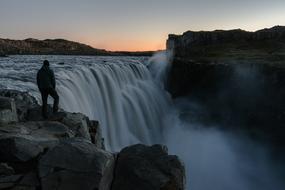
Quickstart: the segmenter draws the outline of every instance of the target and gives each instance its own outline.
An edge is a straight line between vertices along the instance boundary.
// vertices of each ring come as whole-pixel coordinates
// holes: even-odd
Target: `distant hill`
[[[16,55],[14,54],[21,55],[60,55],[106,55],[119,56],[121,55],[130,56],[150,55],[154,52],[113,52],[102,49],[97,49],[92,47],[88,45],[63,39],[52,39],[40,40],[31,38],[23,40],[19,40],[3,39],[0,38],[0,56],[9,55]]]

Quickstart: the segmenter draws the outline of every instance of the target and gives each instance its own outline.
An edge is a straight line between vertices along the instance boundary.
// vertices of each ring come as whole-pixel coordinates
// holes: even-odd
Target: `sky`
[[[0,0],[0,38],[21,39],[31,38],[46,39],[62,38],[87,44],[97,48],[111,50],[134,51],[139,51],[165,49],[166,40],[169,34],[181,34],[188,30],[193,30],[197,31],[204,30],[227,29],[234,29],[239,28],[251,31],[271,27],[275,25],[285,25],[285,0]]]

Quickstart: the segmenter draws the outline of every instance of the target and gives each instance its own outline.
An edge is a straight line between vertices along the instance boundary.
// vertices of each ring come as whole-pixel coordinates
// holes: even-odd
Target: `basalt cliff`
[[[275,26],[275,27],[254,32],[249,32],[238,29],[226,31],[222,30],[193,32],[191,31],[186,32],[181,35],[169,35],[167,42],[167,49],[173,52],[174,56],[171,66],[167,88],[174,98],[183,97],[190,99],[198,105],[204,112],[199,115],[198,122],[214,125],[245,130],[251,135],[278,145],[284,145],[285,128],[284,127],[285,119],[284,115],[285,111],[285,26]],[[200,111],[198,110],[194,115]]]

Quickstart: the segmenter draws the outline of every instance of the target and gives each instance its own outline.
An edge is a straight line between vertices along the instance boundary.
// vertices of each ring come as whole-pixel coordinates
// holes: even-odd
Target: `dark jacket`
[[[54,88],[55,90],[55,84],[56,86],[55,81],[54,72],[48,67],[50,66],[42,66],[42,68],[38,71],[37,76],[37,83],[38,87],[41,91],[43,89]]]

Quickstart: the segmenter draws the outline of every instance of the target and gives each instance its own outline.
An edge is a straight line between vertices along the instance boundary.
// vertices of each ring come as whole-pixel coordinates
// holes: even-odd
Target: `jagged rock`
[[[17,122],[18,120],[17,114],[16,107],[14,99],[5,97],[0,97],[0,126],[2,122],[2,124],[14,122]]]
[[[92,120],[89,123],[89,131],[91,139],[91,142],[97,146],[98,148],[105,149],[104,143],[104,139],[102,137],[102,132],[98,121]]]
[[[77,138],[62,142],[52,149],[47,152],[39,161],[39,174],[43,190],[57,189],[60,190],[74,190],[81,189],[88,190],[88,189],[92,190],[97,189],[102,190],[109,189],[112,181],[114,164],[115,160],[113,155],[110,153],[97,148],[95,145]]]
[[[75,131],[76,137],[82,137],[90,141],[91,141],[91,138],[89,132],[89,118],[84,115],[80,113],[71,113],[65,112],[62,116],[55,120],[59,121],[67,126],[72,130]]]
[[[0,92],[0,96],[11,98],[13,98],[15,101],[18,117],[19,120],[21,121],[25,121],[27,113],[28,110],[33,107],[37,105],[37,102],[35,98],[30,95],[26,92],[22,92],[14,90],[9,90],[1,89]]]
[[[14,173],[14,169],[11,167],[6,163],[0,163],[0,176],[7,176],[15,174]]]
[[[39,179],[37,175],[38,174],[34,172],[30,172],[26,174],[25,174],[13,189],[14,190],[27,190],[38,189],[36,188],[40,187],[40,183]]]
[[[84,115],[80,113],[75,113],[63,112],[64,111],[53,114],[50,114],[49,118],[47,119],[50,121],[57,121],[65,125],[72,131],[73,131],[76,137],[82,137],[86,139],[91,141],[91,138],[89,132],[89,125],[90,123],[89,118]],[[30,121],[39,121],[44,120],[41,115],[41,108],[40,106],[36,106],[28,110],[26,119]],[[51,108],[49,105],[49,112],[51,112]]]
[[[165,147],[157,145],[150,147],[142,145],[131,146],[121,151],[116,171],[116,178],[114,182],[113,181],[116,156],[109,152],[102,150],[104,147],[100,126],[98,121],[89,120],[85,115],[78,113],[70,113],[63,111],[52,115],[46,120],[41,119],[41,108],[33,98],[29,94],[16,91],[5,91],[1,90],[0,94],[5,96],[5,100],[14,98],[16,102],[16,106],[20,121],[1,125],[0,130],[0,189],[23,190],[34,190],[38,189],[49,190],[53,189],[64,190],[90,189],[107,190],[111,189],[113,183],[113,189],[154,189],[158,188],[165,189],[183,189],[184,185],[184,169],[177,157],[168,155]],[[1,103],[1,107],[7,106]],[[136,182],[139,186],[133,186]],[[127,180],[136,180],[130,182]]]
[[[23,176],[21,175],[12,175],[10,176],[4,176],[0,177],[0,189],[7,189],[11,188],[17,184]]]
[[[21,137],[40,144],[45,142],[46,141],[56,141],[62,139],[73,137],[75,136],[74,132],[72,131],[66,126],[59,122],[53,121],[40,121],[36,122],[26,122],[11,124],[0,128],[0,140],[1,138],[10,137]]]
[[[173,51],[176,57],[180,57],[194,59],[205,59],[210,58],[210,61],[213,61],[214,59],[227,58],[231,59],[235,57],[241,59],[252,59],[256,58],[259,59],[263,59],[268,58],[268,60],[276,62],[282,57],[284,58],[285,28],[284,26],[276,26],[269,29],[265,29],[254,32],[250,32],[244,31],[240,29],[232,30],[199,31],[198,32],[192,31],[188,31],[180,35],[176,35],[170,34],[167,41],[167,50]]]
[[[26,162],[36,158],[43,150],[41,146],[39,146],[36,142],[26,139],[22,137],[3,137],[5,138],[0,138],[0,162]]]
[[[115,175],[112,187],[112,190],[134,190],[132,189],[141,190],[159,190],[163,189],[168,190],[183,190],[185,185],[185,170],[183,164],[179,160],[177,156],[168,155],[166,147],[161,145],[145,146],[147,145],[138,144],[131,146],[125,148],[119,153],[115,171]]]

